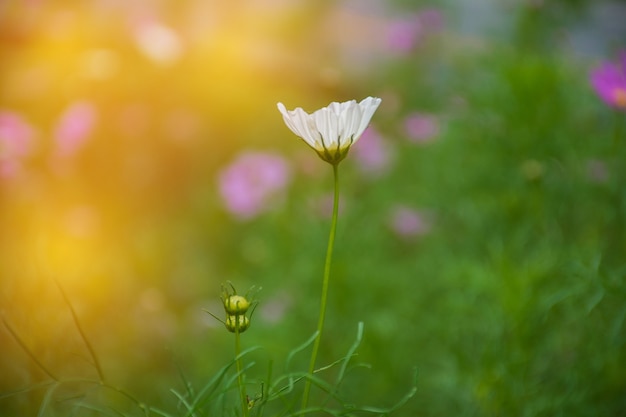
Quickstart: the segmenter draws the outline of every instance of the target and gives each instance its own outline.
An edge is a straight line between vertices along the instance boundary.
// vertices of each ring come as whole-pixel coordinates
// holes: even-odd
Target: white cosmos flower
[[[334,102],[323,108],[309,114],[299,107],[291,111],[287,110],[282,103],[278,103],[278,109],[282,113],[284,121],[291,131],[301,138],[311,147],[315,150],[322,159],[332,164],[337,164],[345,158],[352,144],[358,140],[368,125],[371,118],[381,102],[380,98],[368,97],[358,103],[354,100],[340,103]]]

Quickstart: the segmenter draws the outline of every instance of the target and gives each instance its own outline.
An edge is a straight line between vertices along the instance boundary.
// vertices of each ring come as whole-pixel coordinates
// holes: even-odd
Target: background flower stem
[[[315,339],[310,361],[309,370],[309,375],[312,376],[314,372],[316,360],[320,344],[323,329],[326,310],[332,255],[335,237],[338,216],[339,194],[338,169],[338,164],[332,164],[333,168],[334,186],[334,192],[332,218],[326,256],[321,296],[319,316],[317,328],[317,335]],[[311,379],[307,379],[305,385],[303,394],[302,407],[303,411],[307,407],[311,385]]]

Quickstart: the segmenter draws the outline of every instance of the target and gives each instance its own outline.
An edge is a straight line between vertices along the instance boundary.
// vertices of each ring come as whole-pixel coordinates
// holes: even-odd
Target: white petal
[[[303,139],[306,143],[315,148],[318,141],[311,130],[311,118],[303,109],[299,107],[292,111],[288,111],[282,103],[278,103],[278,108],[281,113],[286,124],[292,132]]]
[[[380,98],[367,97],[366,99],[362,100],[359,104],[361,111],[361,119],[358,128],[354,133],[354,143],[358,140],[364,131],[367,127],[373,115],[377,109],[381,102]]]
[[[313,115],[317,129],[321,136],[323,143],[323,148],[317,150],[330,149],[337,149],[338,116],[331,110],[327,107],[316,111]]]
[[[302,138],[311,146],[315,147],[318,142],[318,135],[316,130],[314,126],[312,117],[308,114],[301,108],[297,108],[291,113],[293,117],[292,120],[296,125],[301,133],[300,136]]]
[[[343,102],[333,102],[321,109],[309,114],[299,107],[289,112],[282,103],[278,103],[278,109],[282,114],[285,122],[291,131],[301,138],[310,146],[317,151],[321,158],[333,164],[337,164],[346,156],[350,146],[358,140],[368,125],[371,118],[381,102],[380,98],[367,97],[359,103],[354,100]]]
[[[362,112],[360,106],[354,102],[351,106],[345,109],[341,116],[341,123],[343,127],[342,129],[341,136],[342,147],[351,145],[355,138],[355,134],[360,126],[360,122],[362,117]]]
[[[341,102],[342,103],[334,102],[332,103],[328,106],[327,107],[331,110],[337,115],[339,115],[343,113],[349,108],[356,105],[356,101],[354,100],[349,100],[351,101]]]
[[[336,114],[340,114],[341,112],[343,103],[336,102],[332,102],[325,108],[332,112]]]

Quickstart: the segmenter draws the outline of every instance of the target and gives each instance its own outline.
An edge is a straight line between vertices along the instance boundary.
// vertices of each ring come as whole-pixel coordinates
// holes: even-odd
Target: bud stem
[[[240,394],[242,406],[242,416],[247,417],[249,413],[249,411],[245,386],[243,379],[243,372],[240,355],[241,354],[240,333],[240,320],[236,319],[235,322],[235,356],[237,372],[237,378]]]
[[[334,193],[332,217],[326,256],[321,296],[319,316],[317,328],[317,334],[314,343],[310,361],[308,374],[312,377],[314,372],[317,355],[319,349],[324,322],[325,317],[328,291],[332,256],[337,224],[339,199],[338,163],[333,164],[334,184]],[[312,379],[308,378],[305,383],[302,404],[302,410],[307,408]]]

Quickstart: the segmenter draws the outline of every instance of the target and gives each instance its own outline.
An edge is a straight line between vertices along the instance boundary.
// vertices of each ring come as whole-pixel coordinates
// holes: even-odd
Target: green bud
[[[241,315],[245,313],[249,308],[250,304],[246,298],[242,296],[236,295],[231,295],[223,300],[225,310],[227,314],[232,315]]]
[[[226,319],[225,324],[227,330],[233,333],[237,332],[237,324],[239,333],[242,333],[248,329],[250,325],[250,319],[244,315],[228,315]]]

